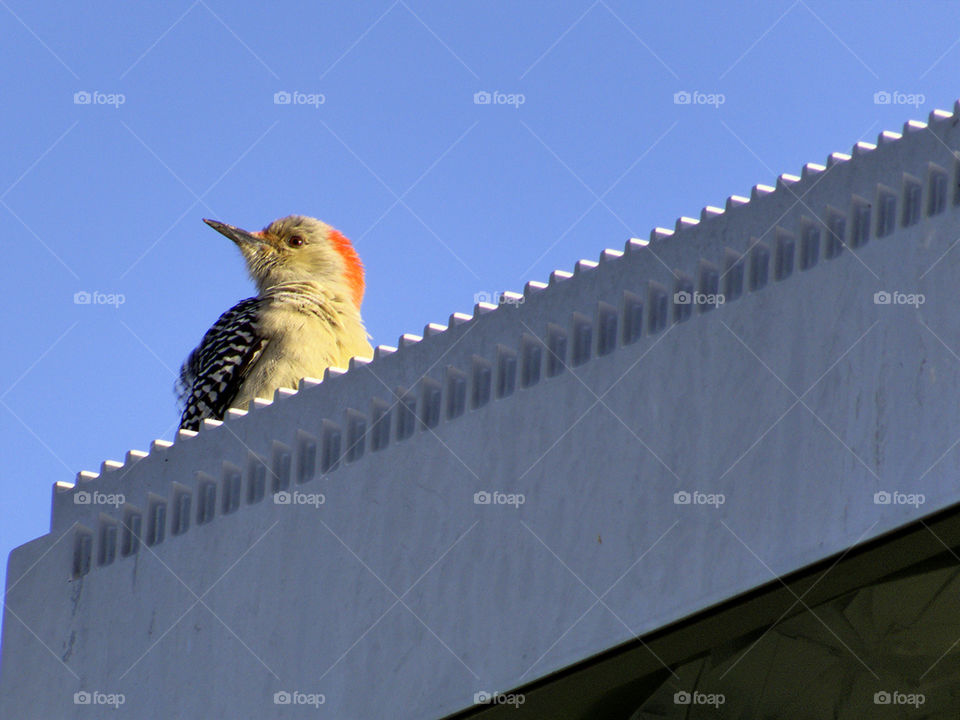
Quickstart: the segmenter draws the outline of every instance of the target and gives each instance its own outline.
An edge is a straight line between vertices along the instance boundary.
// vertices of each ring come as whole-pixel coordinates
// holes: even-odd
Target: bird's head
[[[281,283],[310,281],[342,292],[360,308],[364,290],[364,275],[362,263],[349,240],[332,227],[315,218],[299,215],[291,215],[272,222],[261,231],[251,232],[213,220],[203,219],[207,224],[230,239],[238,246],[246,261],[249,272],[261,292]]]

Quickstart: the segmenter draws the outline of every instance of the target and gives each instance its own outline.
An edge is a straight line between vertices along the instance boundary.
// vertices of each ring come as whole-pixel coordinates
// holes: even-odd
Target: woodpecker
[[[373,352],[359,311],[364,293],[364,267],[350,242],[339,231],[313,217],[293,215],[276,220],[260,231],[252,232],[206,218],[204,222],[234,242],[242,254],[259,294],[241,301],[221,315],[182,365],[175,390],[182,408],[180,429],[197,430],[205,417],[220,420],[231,407],[245,408],[253,398],[272,398],[275,389],[282,387],[296,388],[301,377],[320,377],[328,366],[346,367],[351,356],[371,357]]]

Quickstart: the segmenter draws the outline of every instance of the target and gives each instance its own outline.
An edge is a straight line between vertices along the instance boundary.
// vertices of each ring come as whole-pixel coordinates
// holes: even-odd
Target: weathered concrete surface
[[[323,694],[319,712],[343,718],[425,718],[442,716],[472,704],[475,692],[510,688],[540,677],[959,500],[960,450],[958,273],[958,114],[937,116],[876,147],[781,180],[775,193],[756,188],[749,203],[728,202],[726,212],[626,248],[545,287],[529,286],[520,304],[451,319],[451,326],[325,382],[144,456],[55,492],[51,533],[13,551],[9,563],[0,684],[0,717],[87,717],[99,711],[74,703],[74,692],[121,693],[120,715],[318,717],[316,707],[274,704],[275,692]],[[150,506],[166,501],[164,541],[101,565],[104,529],[138,511],[148,534]],[[311,495],[318,505],[274,504],[269,476],[263,501],[248,503],[254,454],[280,473],[288,449],[292,490]],[[726,303],[676,323],[688,307],[672,302],[686,279],[707,293],[715,267]],[[422,422],[403,440],[394,390],[411,390]],[[828,260],[825,223],[836,214],[846,219],[845,250]],[[374,450],[371,417],[377,407],[390,408],[389,445]],[[750,288],[756,241],[768,249],[766,287]],[[516,391],[498,398],[504,356],[517,353]],[[126,506],[75,504],[77,492],[123,494]],[[476,504],[475,492],[522,493],[523,505]],[[205,482],[215,482],[217,503],[209,523],[197,524]],[[725,257],[744,258],[742,296],[731,292]],[[820,230],[817,263],[802,271],[807,226]],[[363,455],[348,462],[349,427],[364,419]],[[877,304],[876,292],[923,294],[923,304]],[[235,512],[225,512],[224,491],[238,471],[243,495]],[[491,372],[491,400],[474,409],[472,399],[487,364]],[[870,209],[867,242],[855,248],[858,202]],[[624,336],[636,300],[643,301],[641,338]],[[177,497],[189,497],[189,527],[177,536]],[[657,329],[656,293],[666,293],[666,327]],[[920,186],[919,215],[911,216],[913,178]],[[683,505],[675,492],[702,493]],[[889,505],[875,502],[877,492],[893,493]],[[89,532],[90,571],[82,538]]]

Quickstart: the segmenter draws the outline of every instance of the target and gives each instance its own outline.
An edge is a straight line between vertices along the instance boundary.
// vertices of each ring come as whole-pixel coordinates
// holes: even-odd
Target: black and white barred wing
[[[223,314],[204,336],[201,342],[191,353],[181,368],[175,391],[182,409],[180,429],[198,430],[203,418],[220,420],[231,406],[247,376],[268,342],[259,334],[257,324],[262,300],[254,297],[241,301]]]

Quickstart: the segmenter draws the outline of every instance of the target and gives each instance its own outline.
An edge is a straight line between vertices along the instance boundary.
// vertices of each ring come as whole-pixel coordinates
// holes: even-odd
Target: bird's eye
[[[287,243],[290,247],[300,247],[305,243],[302,237],[298,235],[294,235],[288,238]]]

